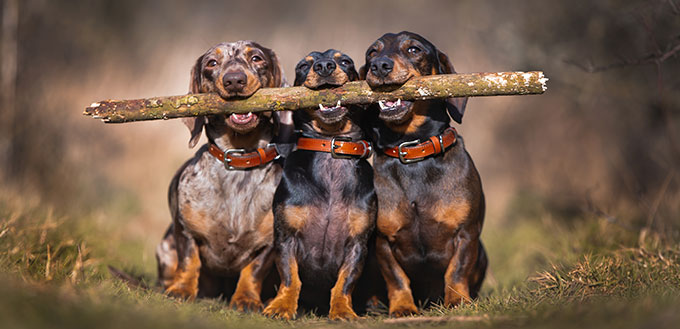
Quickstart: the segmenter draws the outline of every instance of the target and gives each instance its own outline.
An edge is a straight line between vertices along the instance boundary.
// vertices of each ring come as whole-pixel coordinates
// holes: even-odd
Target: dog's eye
[[[305,70],[310,66],[306,63],[304,63],[299,65],[298,65],[297,69],[300,70]]]
[[[207,67],[211,67],[211,68],[216,66],[217,65],[217,61],[215,60],[210,60],[209,62],[208,60]]]
[[[255,62],[259,62],[263,60],[262,57],[258,56],[259,55],[254,55],[253,57],[252,55],[251,61],[257,63]]]
[[[340,64],[344,66],[348,66],[352,64],[352,62],[346,59],[342,59],[340,62]]]
[[[370,50],[367,54],[367,57],[372,57],[376,55],[377,54],[377,50],[375,49]]]
[[[420,47],[412,46],[407,49],[408,53],[413,54],[411,55],[416,55],[420,53],[421,51]]]

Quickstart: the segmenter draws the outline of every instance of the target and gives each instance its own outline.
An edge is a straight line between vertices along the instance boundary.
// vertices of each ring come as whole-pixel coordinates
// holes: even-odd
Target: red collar
[[[278,150],[274,144],[270,144],[263,148],[259,148],[252,152],[246,153],[244,149],[229,149],[225,152],[221,151],[219,147],[214,144],[210,144],[209,153],[219,160],[219,161],[224,163],[225,167],[230,170],[237,169],[247,169],[263,165],[279,158]]]
[[[372,148],[370,143],[364,140],[360,140],[353,142],[349,137],[334,137],[330,140],[326,139],[322,139],[299,137],[297,144],[297,149],[331,153],[333,158],[351,158],[355,157],[360,158],[366,158],[370,156],[372,152]]]
[[[452,127],[447,127],[441,135],[428,137],[430,138],[422,143],[418,140],[404,142],[395,147],[384,150],[385,154],[392,157],[399,158],[402,163],[406,164],[421,161],[429,156],[444,153],[448,147],[456,144],[457,140],[457,131]]]

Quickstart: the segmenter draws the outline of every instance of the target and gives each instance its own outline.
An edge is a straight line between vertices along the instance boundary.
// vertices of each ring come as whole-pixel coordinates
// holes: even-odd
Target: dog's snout
[[[336,65],[334,61],[330,60],[320,60],[316,61],[313,67],[314,71],[319,75],[325,77],[330,76],[335,69],[336,69]]]
[[[373,60],[370,67],[371,72],[378,77],[383,78],[387,77],[388,74],[393,70],[394,64],[393,60],[385,56],[383,56]]]
[[[243,91],[247,83],[247,75],[242,72],[230,72],[223,75],[223,84],[225,89],[230,92],[236,92]]]

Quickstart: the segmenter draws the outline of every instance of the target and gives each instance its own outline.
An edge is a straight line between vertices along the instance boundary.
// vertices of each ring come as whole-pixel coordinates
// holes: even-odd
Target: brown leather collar
[[[270,144],[263,148],[259,148],[252,152],[246,153],[244,149],[229,149],[225,152],[221,151],[219,147],[212,143],[209,148],[209,153],[219,160],[219,161],[224,163],[225,167],[230,170],[237,169],[247,169],[263,165],[279,158],[278,150],[274,144]]]
[[[457,140],[457,131],[452,127],[447,127],[441,135],[428,137],[430,138],[426,141],[421,143],[420,140],[416,140],[402,143],[395,147],[384,150],[385,154],[392,157],[399,158],[402,163],[406,164],[421,161],[429,156],[444,153],[448,147],[456,144]]]
[[[366,158],[370,156],[372,152],[372,147],[370,143],[364,140],[359,140],[355,142],[351,141],[351,138],[345,137],[334,137],[330,140],[326,139],[321,139],[301,137],[298,139],[297,146],[298,149],[321,152],[331,153],[333,158],[342,158],[346,159],[355,157],[362,158]]]

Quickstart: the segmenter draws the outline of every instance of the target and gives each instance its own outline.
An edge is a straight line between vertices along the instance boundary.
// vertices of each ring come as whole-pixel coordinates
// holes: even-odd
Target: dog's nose
[[[237,92],[242,91],[245,87],[247,83],[247,77],[245,73],[241,72],[232,72],[224,74],[223,79],[223,84],[226,90],[230,92]]]
[[[388,74],[393,70],[394,64],[393,60],[385,56],[383,56],[373,60],[370,67],[371,72],[378,77],[383,78],[387,77]]]
[[[320,60],[316,61],[313,68],[316,73],[321,76],[324,77],[330,76],[332,73],[336,68],[336,64],[334,61],[330,60]]]

